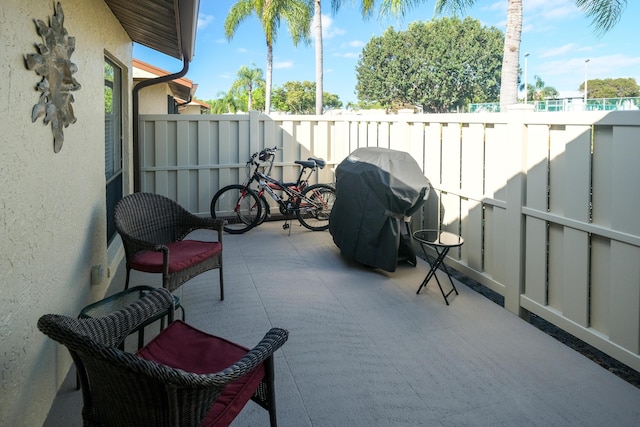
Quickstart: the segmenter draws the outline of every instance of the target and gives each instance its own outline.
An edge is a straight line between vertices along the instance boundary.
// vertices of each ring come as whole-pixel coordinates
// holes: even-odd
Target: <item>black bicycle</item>
[[[226,220],[225,231],[234,234],[243,233],[260,224],[270,216],[270,207],[264,195],[266,193],[275,201],[285,219],[284,230],[289,228],[289,220],[295,215],[302,226],[314,231],[322,231],[328,229],[329,216],[336,197],[335,189],[331,185],[325,184],[308,185],[308,181],[312,174],[325,166],[325,160],[318,158],[294,161],[301,167],[297,180],[293,182],[283,182],[269,176],[278,147],[265,149],[252,155],[247,163],[247,171],[248,179],[242,184],[234,184],[223,187],[213,197],[211,203],[211,217]],[[255,182],[256,188],[251,188]]]

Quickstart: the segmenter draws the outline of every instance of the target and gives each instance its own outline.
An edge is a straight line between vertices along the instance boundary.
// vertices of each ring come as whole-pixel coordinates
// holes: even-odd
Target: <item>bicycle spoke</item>
[[[336,196],[334,187],[324,184],[317,184],[308,187],[303,193],[304,199],[300,206],[298,213],[298,219],[303,226],[314,231],[322,231],[328,229],[329,223],[329,218]]]
[[[252,191],[245,188],[241,185],[230,185],[218,191],[211,201],[211,213],[212,217],[226,220],[225,231],[234,234],[245,232],[254,227],[258,224],[262,210],[261,202],[256,194]]]

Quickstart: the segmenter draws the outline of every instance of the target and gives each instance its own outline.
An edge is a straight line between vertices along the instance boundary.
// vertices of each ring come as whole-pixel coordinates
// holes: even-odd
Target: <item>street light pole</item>
[[[524,92],[525,90],[524,99],[524,103],[527,104],[528,90],[528,83],[527,79],[528,67],[528,61],[529,53],[525,53],[524,58]]]
[[[586,59],[585,62],[585,68],[584,87],[584,103],[585,109],[586,111],[587,101],[587,93],[588,95],[587,88],[587,84],[588,80],[587,75],[587,69],[588,65],[587,65],[590,60],[591,59]]]

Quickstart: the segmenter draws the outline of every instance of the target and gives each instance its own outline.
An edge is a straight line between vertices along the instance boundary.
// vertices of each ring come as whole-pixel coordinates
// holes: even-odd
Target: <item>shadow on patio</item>
[[[640,390],[460,283],[460,295],[451,297],[451,305],[447,307],[434,281],[417,296],[416,290],[427,271],[427,264],[419,258],[417,268],[402,263],[392,274],[344,261],[328,232],[311,232],[294,223],[290,235],[281,228],[281,222],[271,222],[241,235],[224,235],[225,301],[219,301],[216,270],[199,276],[178,290],[185,308],[188,323],[251,348],[272,325],[290,330],[290,339],[275,355],[278,421],[281,426],[391,426],[406,425],[479,426],[514,425],[567,426],[636,425],[640,419]],[[43,426],[81,426],[81,393],[74,390],[75,376],[72,368]],[[251,401],[232,425],[237,426],[268,426],[268,414]],[[158,277],[132,272],[132,284],[155,284]],[[112,285],[111,293],[123,289],[124,275],[121,267]]]

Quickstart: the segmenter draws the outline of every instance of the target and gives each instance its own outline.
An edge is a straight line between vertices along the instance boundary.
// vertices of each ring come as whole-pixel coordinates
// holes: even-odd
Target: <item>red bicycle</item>
[[[331,185],[325,184],[308,185],[308,181],[312,174],[325,166],[325,160],[312,157],[305,161],[300,159],[294,162],[301,166],[297,180],[293,182],[283,182],[269,176],[278,147],[265,149],[252,155],[247,163],[248,179],[242,184],[233,184],[222,188],[213,197],[211,203],[211,217],[226,220],[225,231],[234,234],[243,233],[262,223],[271,215],[270,206],[264,194],[267,193],[276,203],[280,212],[285,218],[284,229],[289,228],[289,220],[295,215],[302,226],[314,231],[322,231],[328,229],[329,216],[336,197],[335,189]],[[258,186],[254,189],[250,188],[254,183]]]

